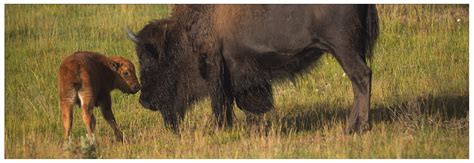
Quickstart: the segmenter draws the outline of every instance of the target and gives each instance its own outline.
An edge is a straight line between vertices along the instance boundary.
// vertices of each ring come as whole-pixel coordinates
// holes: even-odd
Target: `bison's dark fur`
[[[161,111],[167,125],[176,130],[179,122],[184,116],[186,108],[195,100],[207,95],[211,97],[212,109],[219,125],[232,125],[232,105],[234,101],[240,109],[253,113],[260,114],[273,109],[271,82],[280,79],[291,78],[307,69],[325,52],[332,54],[352,81],[355,100],[351,112],[348,118],[346,132],[361,131],[369,128],[369,113],[371,82],[371,71],[364,60],[370,56],[378,33],[378,19],[375,5],[176,5],[170,18],[151,22],[136,35],[129,31],[130,38],[135,42],[140,64],[141,81],[143,86],[140,101],[145,108]]]

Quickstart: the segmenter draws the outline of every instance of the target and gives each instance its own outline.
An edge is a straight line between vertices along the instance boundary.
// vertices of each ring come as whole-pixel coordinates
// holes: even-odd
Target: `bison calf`
[[[111,99],[110,92],[117,88],[123,92],[134,94],[139,91],[140,85],[135,74],[135,69],[133,64],[128,60],[121,57],[106,57],[100,54],[93,52],[80,51],[73,54],[64,59],[60,67],[59,77],[60,103],[65,139],[69,138],[73,120],[73,108],[74,104],[78,104],[82,111],[82,117],[87,129],[88,136],[92,139],[95,126],[95,118],[93,114],[93,110],[94,106],[100,106],[101,111],[103,116],[112,128],[118,141],[122,141],[123,137],[121,132],[117,126],[115,118],[111,109]]]

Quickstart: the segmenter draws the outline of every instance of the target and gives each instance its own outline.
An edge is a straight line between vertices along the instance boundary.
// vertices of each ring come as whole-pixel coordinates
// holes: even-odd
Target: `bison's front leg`
[[[175,134],[179,134],[179,127],[180,123],[184,120],[185,116],[185,107],[186,107],[183,101],[175,98],[175,99],[172,100],[175,101],[175,102],[167,107],[165,107],[170,109],[164,109],[160,110],[160,112],[163,118],[165,125],[165,127],[172,130]]]
[[[175,112],[169,111],[162,111],[161,113],[163,118],[164,118],[165,125],[167,128],[172,129],[173,132],[177,134],[179,133],[179,124],[182,119],[185,119],[181,115]]]
[[[217,120],[217,127],[231,127],[233,122],[233,114],[232,105],[233,99],[231,93],[231,89],[230,82],[222,56],[218,53],[213,53],[205,55],[205,59],[201,59],[200,67],[201,73],[206,80],[211,100],[212,110]]]

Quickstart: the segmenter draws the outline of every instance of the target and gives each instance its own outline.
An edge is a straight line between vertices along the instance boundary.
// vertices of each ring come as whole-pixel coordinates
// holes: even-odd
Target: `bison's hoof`
[[[370,125],[368,123],[364,123],[364,124],[355,125],[351,125],[347,126],[345,130],[344,131],[345,134],[358,134],[363,133],[371,129]]]

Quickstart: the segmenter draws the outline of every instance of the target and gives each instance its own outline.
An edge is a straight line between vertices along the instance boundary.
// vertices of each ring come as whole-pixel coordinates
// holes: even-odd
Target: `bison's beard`
[[[153,111],[157,111],[158,109],[158,104],[155,102],[153,102],[143,97],[146,97],[142,95],[140,95],[140,97],[139,101],[141,105],[145,108]]]

